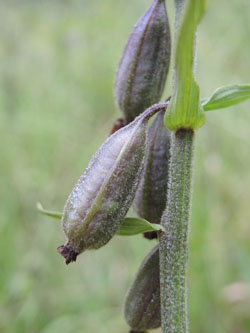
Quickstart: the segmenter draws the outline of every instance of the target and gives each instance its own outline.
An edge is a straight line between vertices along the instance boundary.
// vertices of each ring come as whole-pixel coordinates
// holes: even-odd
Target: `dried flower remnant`
[[[160,292],[159,262],[159,247],[158,245],[151,250],[151,251],[145,259],[140,267],[134,280],[129,290],[125,301],[124,314],[126,321],[134,332],[145,331],[149,329],[157,328],[161,326]]]
[[[115,82],[114,93],[117,106],[124,115],[126,122],[130,122],[152,104],[157,103],[160,99],[164,89],[170,61],[171,44],[169,24],[165,4],[165,0],[154,0],[151,6],[139,20],[132,31],[125,47],[117,70]]]
[[[148,119],[157,112],[163,110],[167,107],[168,101],[160,104],[152,106],[139,116],[131,123],[117,131],[107,139],[93,157],[88,166],[78,181],[68,199],[64,208],[62,219],[64,231],[69,241],[66,244],[58,248],[58,252],[66,259],[66,264],[76,260],[77,255],[88,249],[97,249],[103,246],[113,237],[120,227],[125,216],[128,210],[131,205],[140,179],[146,147],[146,132]]]
[[[120,118],[116,120],[113,125],[110,132],[110,135],[114,134],[114,133],[126,125],[125,122],[125,120],[121,118]]]

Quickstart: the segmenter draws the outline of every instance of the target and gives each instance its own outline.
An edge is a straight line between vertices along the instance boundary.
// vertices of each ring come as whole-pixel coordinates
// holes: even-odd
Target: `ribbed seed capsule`
[[[170,59],[171,46],[169,25],[165,5],[165,0],[154,0],[151,6],[139,20],[132,31],[125,47],[117,70],[115,82],[114,93],[117,106],[124,115],[126,122],[130,122],[152,104],[157,103],[160,99],[165,85]]]
[[[138,215],[152,223],[160,223],[162,214],[166,206],[168,179],[168,169],[170,154],[170,133],[167,129],[164,123],[164,115],[165,111],[161,111],[156,117],[156,118],[148,131],[148,138],[143,172],[135,197],[133,205],[134,209]]]
[[[151,250],[151,251],[145,259],[140,267],[134,280],[129,290],[125,301],[124,312],[125,320],[132,330],[137,331],[143,331],[160,327],[161,325],[160,281],[159,272],[159,247],[158,245]]]
[[[103,144],[91,160],[87,168],[78,181],[68,199],[64,208],[62,219],[64,232],[68,238],[67,244],[59,247],[58,252],[64,256],[67,264],[76,260],[77,255],[88,249],[96,249],[106,244],[114,235],[118,230],[128,210],[132,203],[140,178],[145,151],[146,131],[147,122],[150,117],[157,112],[167,107],[168,101],[151,107],[138,117],[130,124],[122,128],[109,137]]]

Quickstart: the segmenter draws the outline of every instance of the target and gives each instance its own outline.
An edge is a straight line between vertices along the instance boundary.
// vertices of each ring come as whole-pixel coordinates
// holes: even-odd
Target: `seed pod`
[[[127,123],[131,121],[148,107],[160,100],[164,88],[170,60],[171,45],[169,24],[165,6],[165,0],[154,0],[151,6],[139,20],[132,31],[123,52],[117,71],[115,81],[114,94],[117,106],[124,115]]]
[[[58,252],[64,256],[66,260],[66,264],[76,260],[77,255],[88,249],[96,249],[106,244],[114,235],[118,230],[133,200],[140,177],[145,153],[146,127],[148,119],[155,113],[167,107],[168,101],[151,107],[138,117],[130,124],[120,129],[108,138],[93,157],[85,171],[78,181],[68,199],[64,208],[62,219],[64,232],[68,238],[67,244],[59,247]]]
[[[170,133],[167,129],[164,123],[164,115],[165,111],[161,111],[156,118],[148,131],[148,139],[143,173],[137,190],[133,204],[134,209],[138,215],[152,223],[160,223],[162,214],[166,206],[168,181],[168,170],[170,154]]]
[[[160,293],[159,258],[159,247],[158,245],[151,250],[151,251],[145,259],[140,267],[134,280],[129,290],[125,301],[124,312],[125,320],[132,330],[137,331],[143,331],[160,327],[161,325]]]

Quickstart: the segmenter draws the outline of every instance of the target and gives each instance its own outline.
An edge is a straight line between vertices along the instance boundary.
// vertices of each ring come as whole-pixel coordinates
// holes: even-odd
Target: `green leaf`
[[[250,98],[250,84],[244,84],[240,85],[233,85],[221,87],[216,90],[215,91],[209,98],[205,99],[202,101],[202,105],[204,110],[207,111],[224,108],[232,106],[240,103]]]
[[[178,11],[178,16],[182,15],[181,19],[177,17],[179,24],[177,23],[178,32],[176,35],[174,65],[174,80],[173,84],[174,88],[171,100],[166,113],[166,126],[171,130],[175,131],[181,128],[187,128],[196,129],[202,126],[205,121],[205,116],[200,103],[200,93],[199,88],[194,78],[193,67],[194,67],[196,30],[198,24],[202,18],[205,12],[205,0],[186,0],[185,4],[179,1],[176,1],[176,11]]]
[[[125,218],[123,223],[121,227],[117,233],[117,235],[122,236],[131,236],[140,234],[146,232],[163,230],[162,226],[158,224],[152,224],[146,220],[138,218],[131,218],[127,217],[129,218]]]
[[[120,236],[131,236],[140,234],[146,232],[163,230],[162,226],[158,224],[152,224],[146,220],[138,218],[129,218],[129,217],[124,219],[122,226],[116,234]],[[62,215],[62,213],[53,211],[45,210],[40,202],[38,202],[36,206],[37,206],[38,211],[44,215],[57,219],[61,219]]]
[[[51,211],[45,210],[40,202],[39,201],[36,205],[37,208],[39,212],[43,214],[44,215],[46,215],[57,219],[61,219],[62,215],[62,213],[54,211]]]

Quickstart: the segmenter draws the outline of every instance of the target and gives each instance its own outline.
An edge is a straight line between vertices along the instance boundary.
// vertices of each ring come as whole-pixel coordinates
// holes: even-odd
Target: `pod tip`
[[[60,246],[57,248],[57,252],[63,256],[65,258],[67,266],[70,262],[76,261],[76,260],[79,253],[75,252],[69,244],[67,244],[65,245]]]

